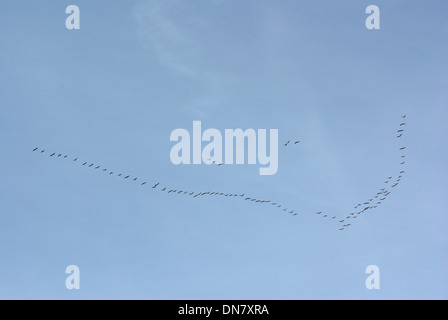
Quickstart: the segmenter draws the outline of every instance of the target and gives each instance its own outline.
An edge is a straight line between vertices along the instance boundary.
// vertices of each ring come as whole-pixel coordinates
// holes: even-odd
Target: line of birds
[[[274,206],[281,209],[286,212],[286,211],[294,216],[299,214],[293,210],[287,208],[281,204],[276,202],[272,202],[269,200],[263,200],[250,197],[247,197],[245,193],[240,194],[234,193],[214,192],[210,191],[202,192],[191,191],[169,188],[167,186],[159,187],[160,183],[159,181],[152,186],[152,189],[157,189],[163,192],[167,192],[168,194],[187,195],[191,196],[194,198],[207,195],[212,196],[237,197],[244,198],[245,201],[248,201],[261,204],[265,204],[269,203]],[[78,157],[74,157],[73,162],[79,163],[83,166],[96,170],[101,169],[101,165],[96,165],[92,163],[80,161]],[[109,172],[109,175],[114,175],[128,179],[132,176],[119,173],[118,174],[113,171],[109,171],[106,167],[101,170],[104,172]],[[69,155],[55,154],[57,153],[52,153],[48,156],[53,157],[67,159]],[[39,152],[42,154],[46,153],[46,149],[43,149]],[[38,146],[31,151],[35,152],[39,150]],[[141,182],[141,186],[147,185],[146,181]],[[136,181],[139,179],[136,177],[129,180]]]
[[[346,223],[349,220],[356,219],[358,216],[368,212],[368,210],[372,210],[375,209],[383,203],[391,193],[391,189],[387,189],[384,187],[378,189],[378,192],[364,201],[362,201],[354,206],[355,211],[350,213],[344,218],[338,222],[342,224],[345,223],[339,230],[342,231],[351,225],[350,223]],[[399,174],[398,174],[396,179],[392,182],[394,176],[388,176],[384,182],[385,186],[390,186],[390,188],[396,188],[399,184],[403,176],[407,172],[404,170],[400,170]],[[397,130],[398,135],[395,138],[402,138],[405,131],[404,129]],[[404,152],[406,149],[406,147],[399,147],[399,152]],[[401,122],[399,126],[401,128],[407,125],[405,122]],[[400,159],[404,159],[406,156],[406,154],[400,154]],[[401,160],[400,165],[403,166],[406,162]],[[402,119],[406,119],[406,115],[402,115]]]
[[[247,196],[245,193],[227,193],[215,191],[210,191],[200,192],[176,189],[165,186],[160,186],[160,182],[157,182],[152,185],[152,189],[158,190],[169,193],[167,194],[186,195],[195,198],[203,196],[221,196],[229,198],[239,198],[245,201],[252,202],[256,204],[263,204],[270,205],[274,208],[278,209],[293,216],[297,216],[301,213],[280,203],[269,200],[265,200]],[[375,209],[388,197],[391,192],[385,188],[381,188],[375,195],[366,201],[356,204],[354,208],[356,209],[360,208],[359,211],[350,213],[346,218],[341,219],[337,219],[338,216],[326,214],[321,211],[316,212],[316,214],[322,217],[343,224],[339,229],[341,232],[352,225],[351,223],[343,223],[350,219],[356,219],[358,214],[360,215],[368,210]],[[103,172],[108,172],[110,176],[115,175],[124,179],[129,179],[135,182],[139,181],[137,177],[131,178],[131,175],[119,173],[103,168]],[[73,162],[82,163],[81,166],[92,168],[95,170],[101,169],[102,167],[93,163],[81,161],[77,157],[73,158]],[[51,153],[49,157],[53,157],[67,159],[69,155]],[[401,170],[397,180],[395,182],[391,187],[395,188],[399,183],[405,171]],[[404,130],[400,129],[398,138],[402,137]],[[392,178],[390,175],[384,183],[386,184],[390,182]],[[142,181],[141,186],[147,185],[147,181]],[[223,163],[212,162],[220,167]],[[33,148],[33,152],[38,151],[40,147]],[[288,140],[284,145],[285,147],[291,142]],[[47,151],[43,149],[39,152],[43,154]],[[401,123],[400,127],[405,126],[407,123]],[[407,149],[401,146],[400,151]],[[294,144],[297,144],[301,141],[295,141]],[[400,158],[405,158],[404,153]],[[377,201],[374,205],[371,203]],[[406,114],[402,118],[406,118]],[[404,165],[404,161],[400,164]],[[364,208],[360,209],[364,204]],[[208,161],[212,160],[211,157]]]

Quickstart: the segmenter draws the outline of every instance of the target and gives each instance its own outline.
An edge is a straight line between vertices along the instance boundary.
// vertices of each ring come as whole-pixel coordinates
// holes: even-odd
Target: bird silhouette
[[[52,157],[56,154],[54,153],[53,153],[49,156]]]
[[[76,158],[72,161],[77,161],[79,159],[77,158]]]
[[[300,141],[295,141],[294,144],[296,144],[300,143]]]
[[[45,151],[46,150],[42,150],[41,153],[44,153]]]
[[[130,176],[129,175],[124,178],[124,179],[128,179]]]
[[[86,162],[85,162],[81,165],[84,166],[88,163]]]
[[[36,152],[34,151],[38,150],[38,148],[37,146],[34,150],[33,148],[33,152]]]
[[[137,177],[136,177],[132,180],[135,181],[137,180]]]
[[[406,149],[406,147],[401,147],[400,150],[402,150]]]
[[[403,135],[401,134],[396,137],[399,138]]]
[[[403,122],[403,123],[400,124],[400,126],[406,125],[407,124]]]
[[[406,118],[406,115],[403,115],[402,118]]]
[[[95,169],[99,169],[100,167],[101,166],[97,166],[96,168],[95,166]]]
[[[156,183],[152,188],[154,189],[155,188],[160,184],[158,183]]]
[[[283,145],[286,146],[291,142],[289,140]]]

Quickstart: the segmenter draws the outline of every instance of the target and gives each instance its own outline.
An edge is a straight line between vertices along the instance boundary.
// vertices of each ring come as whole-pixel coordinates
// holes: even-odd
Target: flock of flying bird
[[[384,180],[385,187],[379,189],[377,193],[365,201],[362,201],[354,206],[355,211],[349,214],[344,218],[340,219],[335,216],[326,214],[321,211],[316,212],[315,214],[331,220],[336,221],[340,224],[339,230],[342,231],[350,227],[357,217],[369,211],[375,209],[385,201],[392,191],[386,187],[395,188],[400,183],[401,179],[406,172],[402,169],[396,179],[392,182],[393,177],[389,176],[385,182]],[[273,201],[254,198],[249,196],[244,193],[228,193],[213,191],[200,192],[176,189],[165,186],[161,186],[159,182],[154,182],[151,188],[168,194],[185,195],[194,198],[206,196],[220,196],[230,198],[237,198],[258,204],[264,204],[269,205],[293,216],[299,215],[299,212],[280,203]],[[87,161],[82,161],[76,157],[75,158],[69,157],[72,161],[78,163],[84,167],[102,171],[110,176],[115,176],[138,183],[141,187],[149,184],[145,181],[139,180],[138,177],[132,177],[128,174],[119,173]],[[68,155],[52,152],[49,157],[68,159]],[[402,138],[404,131],[404,127],[406,123],[402,122],[398,131],[397,138]],[[44,148],[41,151],[38,146],[31,151],[36,152],[40,150],[41,154],[48,153]],[[288,140],[283,144],[285,147],[290,144],[297,144],[301,141],[296,141],[292,143]],[[401,165],[405,164],[405,154],[401,154]],[[400,147],[400,151],[404,151],[407,147]],[[224,163],[217,163],[213,160],[213,164],[221,165]],[[405,119],[407,115],[403,115],[402,118]],[[211,157],[208,161],[212,161]]]
[[[388,176],[381,187],[377,190],[378,192],[364,201],[362,201],[354,206],[354,210],[350,213],[344,218],[338,221],[341,225],[340,232],[349,227],[350,227],[356,218],[360,215],[367,213],[372,210],[375,209],[383,203],[391,193],[392,188],[396,188],[399,184],[401,180],[406,172],[402,168],[397,175],[396,179],[394,180],[393,176]],[[399,148],[400,153],[400,166],[404,166],[406,162],[405,160],[406,156],[405,151],[403,151],[407,148],[403,146]],[[405,131],[404,127],[405,127],[407,123],[401,122],[398,129],[396,138],[400,139]],[[406,116],[406,115],[402,116],[403,122]],[[352,223],[349,223],[350,220]]]

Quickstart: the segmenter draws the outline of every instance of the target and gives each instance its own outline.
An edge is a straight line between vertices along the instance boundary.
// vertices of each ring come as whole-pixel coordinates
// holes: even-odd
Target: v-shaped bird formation
[[[215,191],[203,191],[199,192],[190,190],[182,190],[164,185],[157,181],[150,183],[135,176],[118,171],[114,171],[97,164],[86,161],[78,160],[78,157],[70,157],[61,153],[49,153],[49,157],[57,159],[69,159],[85,168],[92,170],[97,170],[105,173],[109,176],[115,176],[127,181],[138,184],[142,188],[149,186],[151,190],[158,191],[180,196],[187,196],[192,198],[205,197],[217,197],[234,198],[260,205],[268,205],[293,217],[301,215],[303,213],[276,201],[265,199],[259,199],[244,193],[231,193]],[[354,205],[354,211],[340,217],[320,211],[315,212],[316,215],[339,224],[338,230],[343,231],[350,227],[358,217],[372,211],[384,203],[392,192],[392,188],[396,188],[399,184],[404,176],[406,170],[402,169],[395,176],[388,176],[384,182],[383,186],[378,189],[378,192],[367,199]],[[407,155],[403,152],[407,148],[403,146],[399,147],[400,154],[400,166],[406,165],[404,159]],[[400,123],[397,138],[401,139],[405,131],[406,122]],[[41,149],[40,154],[48,153],[45,149]],[[285,147],[291,143],[291,140],[284,143]],[[35,152],[39,150],[38,146],[31,151]],[[295,141],[291,144],[297,144],[301,141]],[[401,117],[405,119],[406,115]]]

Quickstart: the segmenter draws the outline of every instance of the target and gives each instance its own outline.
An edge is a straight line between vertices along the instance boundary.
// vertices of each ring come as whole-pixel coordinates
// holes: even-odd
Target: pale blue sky
[[[448,5],[446,1],[327,1],[154,1],[17,1],[0,2],[0,55],[1,131],[0,298],[85,299],[99,298],[176,299],[391,299],[448,298],[448,276],[447,129]],[[177,128],[191,129],[193,120],[201,120],[204,128],[279,129],[280,141],[300,139],[300,145],[279,150],[279,172],[273,176],[258,176],[258,165],[222,166],[174,166],[169,159],[171,131]],[[147,180],[187,190],[237,192],[280,202],[302,213],[294,218],[268,205],[257,205],[237,199],[169,195],[73,162],[74,157]],[[313,214],[320,210],[342,217],[352,212],[353,205],[374,195],[387,177],[400,171],[398,146],[407,145],[406,176],[384,203],[344,232],[338,232],[338,224]],[[365,28],[365,8],[372,3],[381,8],[381,30],[370,31]],[[66,265],[77,264],[81,271],[81,289],[73,292],[65,289]],[[370,291],[365,288],[365,268],[373,263],[381,269],[381,290]],[[65,8],[74,3],[81,9],[81,30],[65,29]],[[406,134],[400,141],[394,136],[403,114],[407,114]],[[70,159],[48,158],[48,152],[68,154]],[[37,146],[47,150],[44,155],[30,151]]]

